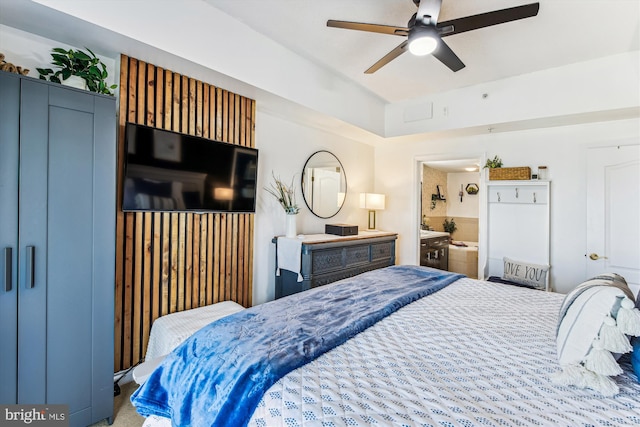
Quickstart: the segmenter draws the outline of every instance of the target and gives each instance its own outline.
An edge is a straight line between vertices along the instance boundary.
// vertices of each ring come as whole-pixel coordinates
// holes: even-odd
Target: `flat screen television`
[[[125,150],[122,211],[228,212],[255,213],[258,157],[258,149],[241,146],[127,122],[125,132]]]

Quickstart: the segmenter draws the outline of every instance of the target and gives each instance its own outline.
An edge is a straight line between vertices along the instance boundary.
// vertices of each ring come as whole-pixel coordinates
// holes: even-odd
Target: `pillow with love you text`
[[[504,269],[503,279],[517,283],[532,286],[537,289],[545,290],[546,288],[548,269],[549,271],[549,265],[543,265],[524,262],[503,257]]]

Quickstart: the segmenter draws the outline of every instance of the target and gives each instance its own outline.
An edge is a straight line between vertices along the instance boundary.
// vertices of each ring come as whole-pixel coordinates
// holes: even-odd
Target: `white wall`
[[[28,77],[39,78],[39,74],[35,68],[51,68],[55,71],[57,68],[51,64],[51,52],[52,48],[57,47],[67,49],[79,49],[86,52],[86,47],[82,46],[73,46],[45,38],[10,27],[0,24],[0,52],[5,55],[5,61],[29,70]],[[106,81],[108,86],[119,83],[117,63],[115,59],[100,54],[100,52],[89,47],[101,60],[107,68],[108,74]]]
[[[478,127],[504,130],[515,124],[531,128],[542,122],[560,124],[574,123],[582,118],[604,117],[603,112],[616,110],[637,116],[640,88],[640,51],[633,51],[551,69],[544,70],[445,92],[437,93],[431,96],[387,105],[385,133],[387,137]],[[404,113],[419,108],[424,105],[428,105],[433,108],[433,118],[406,122]]]
[[[480,151],[485,153],[485,158],[498,155],[504,160],[504,166],[529,166],[534,170],[539,165],[548,165],[551,184],[551,277],[556,289],[561,292],[567,292],[586,278],[585,248],[586,244],[586,175],[586,147],[626,144],[637,144],[640,139],[640,121],[636,119],[560,127],[544,128],[526,131],[487,134],[470,137],[427,139],[421,142],[389,144],[377,148],[375,154],[376,191],[389,194],[387,209],[379,213],[378,222],[386,230],[399,232],[400,236],[398,243],[398,264],[416,264],[418,259],[418,247],[414,231],[419,221],[418,211],[419,178],[418,160],[430,157],[447,158],[472,158]],[[640,197],[640,193],[636,192],[629,197]],[[481,194],[487,190],[481,186]]]
[[[447,189],[448,199],[446,204],[448,217],[455,217],[478,218],[479,214],[479,195],[471,195],[467,194],[466,189],[467,184],[474,183],[480,185],[480,172],[467,172],[465,173],[447,173]],[[461,202],[459,194],[462,185],[463,196]]]
[[[345,223],[357,225],[363,230],[367,225],[367,211],[359,208],[359,193],[374,191],[373,159],[375,154],[373,147],[303,125],[260,111],[258,104],[256,123],[256,147],[259,151],[258,199],[255,218],[254,255],[253,304],[259,304],[274,299],[275,283],[275,246],[272,242],[273,237],[285,234],[285,213],[275,198],[263,190],[272,180],[272,171],[284,180],[289,181],[294,177],[297,201],[301,209],[297,219],[298,233],[310,234],[323,233],[325,224],[338,223]],[[302,169],[308,157],[318,150],[327,150],[336,155],[343,165],[347,179],[347,193],[344,206],[336,216],[329,219],[318,218],[310,212],[305,203],[301,191],[300,184]]]

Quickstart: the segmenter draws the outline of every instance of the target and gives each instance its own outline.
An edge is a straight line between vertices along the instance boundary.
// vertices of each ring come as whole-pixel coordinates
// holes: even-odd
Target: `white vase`
[[[83,78],[78,76],[73,75],[68,78],[64,80],[61,81],[62,86],[63,85],[72,87],[86,90],[87,88],[86,82]]]
[[[285,225],[286,229],[286,237],[291,238],[295,238],[297,235],[297,228],[296,223],[297,215],[295,214],[286,214],[286,221]]]

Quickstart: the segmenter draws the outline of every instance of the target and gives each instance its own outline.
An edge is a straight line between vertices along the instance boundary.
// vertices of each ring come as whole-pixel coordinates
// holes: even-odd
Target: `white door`
[[[623,275],[636,296],[640,289],[640,145],[623,146],[588,149],[587,158],[587,278],[605,272],[613,272]]]
[[[331,170],[323,168],[313,168],[313,175],[312,207],[315,214],[321,217],[330,217],[336,213],[339,206],[343,200],[339,200],[340,184],[340,173],[335,171],[335,167]]]

